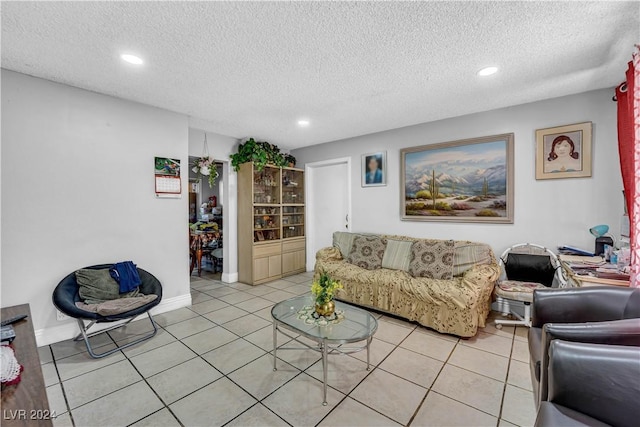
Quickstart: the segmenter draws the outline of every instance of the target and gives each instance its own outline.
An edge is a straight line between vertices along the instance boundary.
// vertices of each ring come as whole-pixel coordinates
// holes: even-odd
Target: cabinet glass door
[[[300,237],[304,237],[305,214],[303,206],[283,206],[282,223],[282,234],[284,239]]]
[[[303,171],[284,168],[282,170],[282,204],[299,204],[301,205],[305,203],[304,194],[304,175]]]
[[[254,170],[254,204],[280,204],[280,169],[267,166],[261,171]]]
[[[254,242],[263,242],[279,240],[281,231],[280,226],[280,207],[266,207],[254,207],[254,222],[253,226],[254,232]]]

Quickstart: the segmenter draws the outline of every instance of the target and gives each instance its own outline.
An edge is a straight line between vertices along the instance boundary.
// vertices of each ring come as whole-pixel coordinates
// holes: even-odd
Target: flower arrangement
[[[338,281],[332,279],[329,274],[323,271],[320,275],[318,280],[314,280],[314,281],[311,287],[311,291],[314,296],[317,305],[324,305],[332,301],[334,297],[336,291],[343,288],[343,285]]]
[[[208,182],[211,189],[215,185],[215,181],[218,177],[218,174],[214,158],[210,156],[200,157],[194,161],[194,166],[192,169],[194,173],[199,174],[203,176],[208,176]]]

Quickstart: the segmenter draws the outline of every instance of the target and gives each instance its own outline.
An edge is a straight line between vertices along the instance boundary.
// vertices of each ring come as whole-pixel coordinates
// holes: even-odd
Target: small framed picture
[[[585,122],[576,124],[536,130],[536,179],[540,180],[545,179],[592,177],[592,122]]]
[[[258,231],[257,233],[256,231],[256,236],[258,241],[264,241],[265,239],[265,237],[262,231]]]
[[[362,187],[367,187],[386,186],[387,165],[386,156],[386,152],[377,152],[362,155]]]

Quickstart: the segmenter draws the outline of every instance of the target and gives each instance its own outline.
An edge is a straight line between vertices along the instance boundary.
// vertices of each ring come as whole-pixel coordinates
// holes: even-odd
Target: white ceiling
[[[640,41],[640,2],[71,2],[1,2],[2,25],[2,67],[43,78],[187,114],[193,126],[240,138],[251,136],[294,148],[460,115],[613,86],[621,81],[635,43]],[[136,53],[146,61],[140,68],[125,64],[118,57],[124,51]],[[499,74],[481,79],[475,75],[479,69],[489,65],[501,67]],[[308,118],[312,123],[306,128],[297,127],[299,118]]]

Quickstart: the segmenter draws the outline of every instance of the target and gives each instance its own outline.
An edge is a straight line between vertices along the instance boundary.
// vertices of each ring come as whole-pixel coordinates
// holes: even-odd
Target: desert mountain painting
[[[448,143],[410,149],[403,152],[404,170],[404,217],[439,217],[476,219],[503,218],[509,217],[509,157],[511,150],[509,138],[464,144]]]

